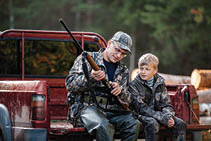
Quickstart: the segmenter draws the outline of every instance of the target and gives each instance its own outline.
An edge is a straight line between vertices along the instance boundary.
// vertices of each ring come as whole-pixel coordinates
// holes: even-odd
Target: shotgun
[[[67,31],[74,41],[74,44],[79,52],[82,53],[83,51],[82,47],[81,46],[76,39],[75,39],[73,35],[65,24],[62,19],[59,19],[60,23],[62,24],[66,31]],[[97,71],[100,70],[100,69],[91,56],[90,54],[89,56],[89,54],[85,52],[85,55],[87,60],[93,69],[93,70]],[[121,104],[125,110],[130,111],[130,110],[128,105],[129,104],[121,100],[119,96],[116,96],[116,98],[120,105]],[[109,84],[105,76],[102,81],[106,88],[108,88],[111,92],[112,88]]]

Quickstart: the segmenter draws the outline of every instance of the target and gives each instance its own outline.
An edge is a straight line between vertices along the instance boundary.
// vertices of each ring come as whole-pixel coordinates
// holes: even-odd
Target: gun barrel
[[[84,52],[77,40],[76,40],[68,28],[65,24],[62,19],[59,20],[60,22],[64,27],[69,34],[72,38],[74,41],[74,43],[77,48],[80,52],[81,53],[83,52],[86,57],[87,61],[89,62],[93,69],[93,70],[97,71],[100,70],[99,66],[98,66],[90,55],[86,52]],[[129,111],[128,104],[125,102],[121,100],[119,96],[116,96],[118,102],[122,105],[125,110]],[[102,80],[104,85],[111,90],[112,89],[110,85],[109,85],[107,80],[104,76],[103,80]]]
[[[74,41],[74,43],[77,48],[80,52],[81,54],[83,51],[83,50],[78,42],[74,37],[73,35],[63,21],[63,19],[59,19],[59,22],[62,24],[66,31],[67,31]]]

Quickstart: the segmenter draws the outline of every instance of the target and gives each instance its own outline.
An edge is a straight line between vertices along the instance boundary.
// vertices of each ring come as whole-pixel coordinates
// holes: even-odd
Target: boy
[[[181,141],[185,141],[185,126],[186,128],[185,122],[181,119],[177,117],[174,116],[174,112],[171,104],[170,103],[170,98],[168,95],[167,90],[164,83],[164,79],[159,75],[157,74],[158,70],[159,59],[154,55],[150,53],[147,53],[140,57],[138,64],[139,69],[139,73],[138,74],[133,81],[130,82],[129,87],[129,91],[132,97],[132,106],[138,114],[138,119],[142,122],[144,126],[144,130],[146,138],[146,141],[155,141],[156,139],[156,134],[159,130],[159,128],[160,124],[172,129],[174,139]]]

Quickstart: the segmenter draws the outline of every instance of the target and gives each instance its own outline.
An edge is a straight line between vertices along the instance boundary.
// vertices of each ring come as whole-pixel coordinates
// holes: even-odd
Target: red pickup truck
[[[93,137],[89,135],[84,128],[74,128],[67,120],[68,107],[66,102],[67,92],[65,86],[65,78],[68,74],[69,70],[78,54],[72,39],[67,32],[61,31],[27,30],[5,30],[0,35],[0,117],[0,141],[29,141],[64,140],[68,141],[89,140],[93,140]],[[187,124],[187,140],[197,140],[202,137],[198,135],[201,131],[211,129],[211,125],[201,125],[199,122],[199,108],[198,97],[194,88],[192,85],[171,85],[167,87],[170,96],[177,116],[183,119]],[[96,51],[107,46],[104,38],[97,33],[87,32],[71,32],[81,45],[84,50],[91,51]],[[169,137],[169,134],[165,127],[162,127],[160,133],[160,140]],[[144,138],[143,132],[140,133],[140,138]],[[114,136],[118,139],[118,133]]]

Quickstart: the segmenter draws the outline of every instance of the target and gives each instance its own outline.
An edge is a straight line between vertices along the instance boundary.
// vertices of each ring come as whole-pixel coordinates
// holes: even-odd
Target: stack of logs
[[[191,84],[194,85],[197,91],[197,93],[199,97],[199,102],[202,103],[211,103],[211,70],[200,70],[197,69],[193,70],[193,71],[191,75]]]

